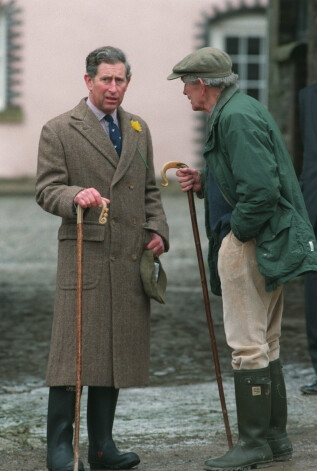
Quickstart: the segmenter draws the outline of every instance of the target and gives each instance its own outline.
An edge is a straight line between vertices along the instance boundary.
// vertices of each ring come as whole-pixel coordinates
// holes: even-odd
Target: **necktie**
[[[109,136],[119,156],[121,155],[122,143],[122,141],[120,131],[118,127],[114,122],[113,117],[110,115],[105,115],[104,119],[109,123]]]

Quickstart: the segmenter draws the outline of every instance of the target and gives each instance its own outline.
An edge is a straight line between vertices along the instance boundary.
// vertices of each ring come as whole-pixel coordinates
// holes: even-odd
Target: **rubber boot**
[[[87,417],[89,444],[88,462],[89,461],[91,470],[98,469],[107,469],[111,470],[130,469],[140,462],[139,456],[134,453],[120,453],[117,448],[112,438],[112,430],[119,390],[112,387],[88,387],[88,394]]]
[[[271,448],[273,455],[273,459],[276,461],[285,461],[291,459],[292,455],[292,445],[286,433],[287,415],[287,406],[286,391],[281,362],[278,358],[277,360],[270,362],[271,390],[271,413],[268,434],[268,442]]]
[[[64,387],[51,387],[49,393],[48,413],[47,424],[47,467],[49,471],[73,471],[74,465],[74,459],[72,442],[73,438],[73,425],[75,418],[75,392]],[[78,467],[79,471],[84,471],[83,463],[79,460]]]
[[[271,404],[271,383],[269,373],[269,367],[252,370],[235,370],[234,373],[237,415],[239,437],[236,445],[223,456],[205,461],[205,469],[215,471],[225,470],[228,471],[236,471],[259,468],[267,466],[272,462],[273,457],[271,449],[267,441],[267,434],[269,425]]]

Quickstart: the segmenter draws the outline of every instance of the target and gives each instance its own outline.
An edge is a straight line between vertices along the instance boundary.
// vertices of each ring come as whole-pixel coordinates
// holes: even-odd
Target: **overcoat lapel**
[[[120,123],[121,132],[122,138],[122,150],[118,165],[112,183],[114,185],[123,177],[130,165],[135,155],[139,138],[139,134],[136,130],[132,128],[131,124],[132,114],[125,112],[120,106],[118,109],[118,116]]]
[[[119,158],[109,137],[102,127],[93,113],[86,104],[85,99],[83,99],[76,108],[74,108],[71,118],[70,125],[76,129],[111,163],[116,169],[119,162]]]

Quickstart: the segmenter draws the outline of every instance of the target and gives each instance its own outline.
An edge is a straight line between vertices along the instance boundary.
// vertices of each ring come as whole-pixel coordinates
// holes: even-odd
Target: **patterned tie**
[[[113,117],[110,115],[105,115],[104,119],[109,123],[109,136],[119,156],[121,155],[122,143],[122,141],[120,131],[118,127],[114,122]]]

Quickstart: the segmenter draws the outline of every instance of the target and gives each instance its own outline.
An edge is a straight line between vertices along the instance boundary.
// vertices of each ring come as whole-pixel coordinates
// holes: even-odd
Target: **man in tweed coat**
[[[88,386],[87,420],[89,441],[89,461],[91,469],[128,469],[139,463],[139,457],[134,453],[119,453],[112,439],[112,428],[119,389],[145,385],[148,380],[149,365],[150,301],[144,291],[140,274],[140,261],[144,250],[152,250],[155,257],[168,250],[168,228],[158,189],[155,182],[151,138],[147,124],[139,117],[123,110],[120,106],[131,78],[130,67],[123,52],[113,47],[103,47],[92,52],[87,56],[85,80],[90,95],[73,109],[51,120],[43,127],[39,145],[36,197],[38,204],[45,210],[63,219],[58,234],[59,244],[56,297],[46,384],[50,387],[48,411],[47,438],[48,443],[47,466],[50,471],[69,471],[73,469],[73,451],[72,444],[75,398],[76,324],[76,204],[85,208],[84,217],[82,384]],[[111,202],[107,226],[101,226],[98,221],[102,199],[106,196]],[[113,144],[108,134],[114,127],[118,140]],[[80,461],[79,470],[85,469]]]

